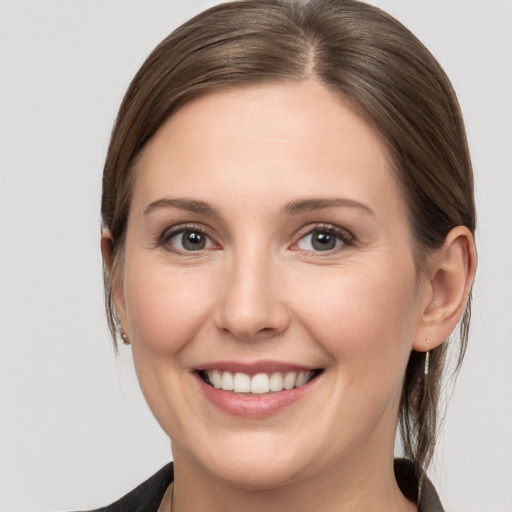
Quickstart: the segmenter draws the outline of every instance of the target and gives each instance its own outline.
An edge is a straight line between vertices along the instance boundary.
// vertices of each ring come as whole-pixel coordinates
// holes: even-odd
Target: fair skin
[[[411,349],[424,351],[436,346],[451,333],[463,309],[474,271],[475,257],[471,234],[463,227],[453,229],[443,247],[428,258],[427,273],[417,273],[406,206],[391,170],[384,144],[363,119],[314,80],[210,92],[186,104],[162,126],[146,146],[137,167],[122,266],[114,292],[119,319],[132,342],[134,362],[143,393],[155,417],[172,440],[176,493],[173,511],[326,511],[417,510],[399,491],[393,473],[393,449],[403,376]],[[249,376],[308,372],[294,390],[246,393],[214,388],[212,370]],[[109,233],[105,231],[102,246],[106,264],[111,268]]]

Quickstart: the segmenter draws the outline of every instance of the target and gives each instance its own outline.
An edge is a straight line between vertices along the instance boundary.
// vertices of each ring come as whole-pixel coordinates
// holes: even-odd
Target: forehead
[[[299,196],[327,196],[338,194],[366,202],[382,202],[383,192],[387,192],[389,204],[395,203],[404,208],[390,165],[385,145],[371,127],[347,104],[313,80],[299,83],[282,83],[208,92],[186,104],[165,122],[145,147],[138,166],[133,205],[148,203],[165,194],[199,199],[215,203],[223,203],[233,195],[245,198],[247,207],[256,196],[261,206],[261,196],[273,203],[292,200]]]

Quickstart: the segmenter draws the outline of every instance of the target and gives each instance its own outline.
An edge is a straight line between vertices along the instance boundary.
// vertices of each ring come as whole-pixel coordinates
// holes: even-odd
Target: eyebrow
[[[175,208],[185,210],[193,213],[218,217],[220,216],[217,210],[213,208],[210,204],[204,201],[181,198],[161,198],[150,203],[144,212],[144,217],[156,209],[163,208]]]
[[[364,204],[354,200],[346,198],[308,198],[310,199],[295,200],[289,203],[284,207],[283,212],[289,215],[298,215],[323,209],[338,207],[346,207],[359,209],[369,214],[374,215],[373,210]],[[220,217],[220,213],[208,203],[204,201],[182,198],[161,198],[150,203],[144,212],[144,216],[159,208],[175,208],[198,214]]]
[[[296,200],[288,203],[284,209],[284,213],[292,215],[297,215],[318,210],[336,207],[346,207],[359,209],[369,214],[374,215],[374,211],[366,205],[354,200],[346,198],[312,198],[310,199]]]

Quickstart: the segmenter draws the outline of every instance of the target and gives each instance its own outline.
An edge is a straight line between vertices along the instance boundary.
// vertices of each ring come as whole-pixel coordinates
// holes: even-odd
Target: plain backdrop
[[[109,340],[103,310],[99,244],[101,171],[114,116],[130,79],[153,47],[179,23],[216,2],[147,0],[0,0],[0,510],[4,512],[50,511],[92,508],[110,503],[156,470],[171,458],[169,442],[149,412],[134,377],[129,348],[121,347],[121,356],[116,360]],[[479,270],[474,292],[474,316],[467,358],[450,404],[432,475],[447,509],[453,512],[512,512],[512,9],[511,0],[377,0],[373,2],[401,20],[429,47],[452,79],[465,116],[475,170],[479,216]]]

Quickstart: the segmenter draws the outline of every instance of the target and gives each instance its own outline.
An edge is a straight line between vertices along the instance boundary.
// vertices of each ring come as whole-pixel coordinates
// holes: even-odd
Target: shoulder
[[[395,459],[394,466],[395,476],[398,484],[403,494],[410,500],[418,504],[418,512],[445,512],[440,499],[433,484],[425,474],[418,475],[413,462],[407,459]]]
[[[105,507],[100,508],[89,512],[157,512],[160,504],[168,487],[173,480],[174,474],[172,462],[162,468],[157,472],[130,492],[115,502]]]

